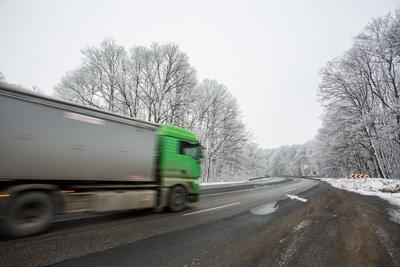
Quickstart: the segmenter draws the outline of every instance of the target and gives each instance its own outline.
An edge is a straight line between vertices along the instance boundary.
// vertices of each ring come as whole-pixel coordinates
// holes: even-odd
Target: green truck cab
[[[158,131],[159,140],[158,165],[158,170],[161,181],[161,189],[163,198],[161,203],[169,203],[168,208],[172,210],[178,210],[182,204],[178,202],[183,198],[191,202],[197,202],[199,199],[200,187],[199,183],[202,153],[201,147],[200,143],[195,134],[189,131],[168,124],[160,127]]]

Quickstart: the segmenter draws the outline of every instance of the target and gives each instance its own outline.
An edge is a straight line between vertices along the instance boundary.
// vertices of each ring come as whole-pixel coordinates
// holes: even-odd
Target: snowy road
[[[58,263],[57,266],[230,266],[363,266],[395,266],[399,264],[399,225],[390,221],[385,212],[386,203],[377,198],[363,196],[335,189],[317,181],[305,179],[288,179],[284,183],[256,184],[252,187],[239,183],[233,190],[216,192],[204,190],[204,195],[199,203],[179,213],[134,212],[72,221],[60,224],[53,231],[43,235],[18,240],[0,241],[0,265],[5,266],[34,266]],[[299,197],[291,199],[287,195]],[[298,199],[307,199],[305,203]]]

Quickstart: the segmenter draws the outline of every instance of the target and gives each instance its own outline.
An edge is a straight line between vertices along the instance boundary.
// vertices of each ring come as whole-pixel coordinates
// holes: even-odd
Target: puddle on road
[[[251,209],[250,212],[255,215],[265,215],[270,214],[277,210],[278,209],[278,205],[277,202],[270,202],[256,207]]]

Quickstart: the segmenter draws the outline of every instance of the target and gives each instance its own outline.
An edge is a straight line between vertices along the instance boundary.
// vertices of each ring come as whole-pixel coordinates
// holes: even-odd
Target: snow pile
[[[383,187],[384,188],[380,190],[383,192],[396,193],[399,193],[400,191],[400,183],[398,184],[390,184]]]
[[[371,178],[357,179],[339,178],[341,179],[323,178],[320,180],[327,182],[333,186],[337,188],[344,189],[350,191],[359,193],[365,195],[370,195],[377,196],[381,198],[386,200],[399,208],[398,210],[389,211],[391,216],[393,220],[400,223],[400,184],[400,180],[394,179]]]

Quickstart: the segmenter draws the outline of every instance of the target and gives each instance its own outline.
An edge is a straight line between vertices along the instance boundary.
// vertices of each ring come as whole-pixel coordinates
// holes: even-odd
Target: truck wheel
[[[170,191],[169,195],[168,204],[167,206],[170,211],[177,212],[183,210],[186,204],[186,193],[185,189],[181,186],[174,186]]]
[[[22,194],[12,201],[6,209],[5,217],[3,223],[2,232],[9,237],[20,237],[27,236],[39,233],[47,229],[50,225],[54,212],[54,205],[50,196],[43,192],[30,192]]]

